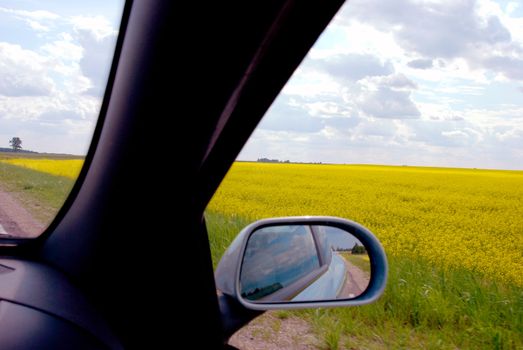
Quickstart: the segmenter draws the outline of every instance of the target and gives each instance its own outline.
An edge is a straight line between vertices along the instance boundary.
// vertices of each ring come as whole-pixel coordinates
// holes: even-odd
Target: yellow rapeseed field
[[[2,162],[18,166],[24,167],[54,175],[61,176],[73,179],[77,178],[83,164],[83,159],[42,159],[20,158],[16,158],[14,159],[6,159],[0,160]]]
[[[419,256],[445,267],[462,267],[483,273],[493,279],[523,286],[523,172],[486,170],[348,165],[272,164],[236,162],[233,166],[209,205],[208,210],[226,215],[254,219],[279,216],[300,215],[333,215],[357,221],[372,230],[380,239],[389,255]]]

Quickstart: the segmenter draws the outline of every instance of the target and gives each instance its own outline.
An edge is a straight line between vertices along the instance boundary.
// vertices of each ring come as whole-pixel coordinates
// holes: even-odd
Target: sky
[[[92,0],[84,2],[59,0],[48,1],[34,0],[20,0],[12,1],[0,0],[0,147],[9,147],[9,140],[13,137],[21,137],[23,149],[41,152],[77,154],[82,155],[87,152],[99,111],[113,54],[123,6],[123,0]]]
[[[256,231],[251,235],[247,244],[242,263],[241,279],[242,291],[247,293],[257,288],[263,288],[278,283],[286,286],[315,269],[320,267],[312,234],[305,226],[293,225],[289,226],[275,226],[262,228]]]
[[[273,104],[240,154],[238,160],[255,160],[262,157],[303,162],[409,165],[504,169],[523,169],[523,1],[465,0],[393,0],[350,0],[342,8],[314,46]]]
[[[343,7],[309,53],[269,110],[237,159],[254,160],[264,157],[303,162],[413,165],[509,169],[523,169],[523,3],[518,1],[468,0],[350,0]],[[99,111],[115,43],[124,0],[64,1],[0,0],[0,147],[9,147],[9,141],[14,135],[21,138],[25,149],[43,152],[82,154],[87,152]]]
[[[355,244],[363,245],[358,239],[348,232],[334,227],[324,226],[323,230],[326,230],[328,239],[329,241],[329,245],[334,248],[340,248],[344,249],[353,248]]]

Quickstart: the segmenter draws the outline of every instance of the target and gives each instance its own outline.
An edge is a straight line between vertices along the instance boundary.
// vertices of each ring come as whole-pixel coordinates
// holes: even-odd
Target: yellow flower
[[[83,159],[66,159],[62,160],[52,159],[41,159],[22,158],[18,159],[10,159],[0,160],[2,162],[18,166],[29,168],[38,171],[48,173],[53,175],[62,176],[73,179],[77,178],[83,164]]]

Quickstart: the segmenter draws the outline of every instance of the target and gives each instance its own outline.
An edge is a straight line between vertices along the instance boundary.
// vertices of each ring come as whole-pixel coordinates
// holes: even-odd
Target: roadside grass
[[[211,254],[213,263],[213,267],[215,270],[221,257],[232,241],[242,229],[253,221],[235,216],[227,216],[209,211],[205,211],[205,218],[209,241],[211,249]]]
[[[368,274],[370,274],[370,261],[367,254],[352,254],[341,252],[339,254],[348,261]]]
[[[74,184],[75,180],[61,176],[57,176],[34,170],[2,162],[0,162],[0,186],[20,201],[23,206],[38,220],[45,224],[51,222],[59,209],[63,204]]]
[[[376,349],[388,348],[393,349],[523,349],[523,290],[517,286],[492,280],[488,276],[459,267],[442,267],[421,257],[389,255],[389,279],[385,293],[376,303],[352,308],[317,309],[297,311],[285,311],[284,316],[295,315],[308,320],[312,325],[315,332],[327,349],[349,349],[353,348]],[[206,216],[214,268],[225,250],[242,228],[252,221],[244,218],[227,216],[207,211]]]
[[[462,269],[442,269],[421,259],[389,256],[390,270],[389,279],[385,293],[376,303],[354,308],[343,308],[308,311],[308,318],[315,326],[316,332],[321,335],[332,331],[334,325],[342,325],[341,338],[347,348],[361,348],[378,349],[382,348],[435,349],[518,349],[523,347],[523,293],[519,287],[496,283],[478,274]]]

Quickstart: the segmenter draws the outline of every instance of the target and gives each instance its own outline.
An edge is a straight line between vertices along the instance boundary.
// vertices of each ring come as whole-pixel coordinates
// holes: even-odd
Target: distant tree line
[[[356,242],[352,248],[344,248],[338,247],[334,249],[334,250],[342,252],[349,252],[352,254],[367,254],[365,247],[362,245],[358,245]]]
[[[0,147],[0,152],[10,153],[14,153],[15,151],[11,148]],[[22,149],[21,150],[17,150],[16,153],[28,153],[35,154],[40,153],[35,151],[30,150],[26,150]]]
[[[362,245],[358,245],[356,242],[351,251],[353,255],[354,254],[365,254],[367,253],[365,247]]]
[[[257,162],[268,163],[286,163],[301,164],[324,164],[321,162],[292,162],[289,160],[280,161],[279,159],[260,158],[259,159],[258,157]]]
[[[290,163],[290,161],[289,160],[281,161],[277,159],[262,158],[258,158],[257,161],[257,162],[270,163]]]

